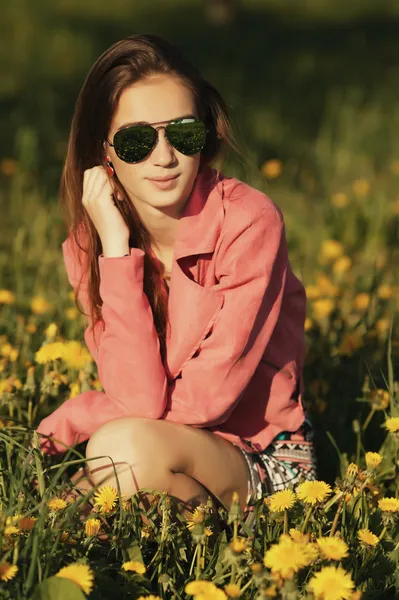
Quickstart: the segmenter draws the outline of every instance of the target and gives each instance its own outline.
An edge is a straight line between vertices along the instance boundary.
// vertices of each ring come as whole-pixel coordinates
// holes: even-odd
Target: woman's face
[[[126,163],[118,158],[113,148],[106,142],[105,150],[113,165],[118,179],[140,214],[151,213],[154,208],[174,217],[179,216],[192,189],[200,164],[200,153],[193,156],[186,156],[175,149],[167,140],[164,129],[159,129],[158,134],[158,142],[148,157],[137,163]],[[166,125],[164,122],[191,115],[199,117],[192,92],[178,78],[162,74],[158,74],[137,82],[123,91],[112,121],[108,139],[112,144],[114,135],[120,127],[135,122],[146,122],[155,126]],[[171,177],[177,175],[177,177],[168,188],[160,189],[150,178]]]

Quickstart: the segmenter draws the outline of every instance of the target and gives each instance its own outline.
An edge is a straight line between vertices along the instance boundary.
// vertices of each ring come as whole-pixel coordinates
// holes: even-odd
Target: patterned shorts
[[[313,428],[310,420],[307,416],[300,428],[294,432],[281,432],[264,451],[254,453],[248,452],[237,446],[242,452],[247,464],[249,473],[247,506],[244,512],[243,519],[246,525],[253,530],[255,523],[255,517],[252,504],[263,497],[287,488],[292,485],[295,487],[300,483],[306,480],[317,480],[317,463],[313,443]],[[251,442],[245,441],[249,448],[253,447]]]

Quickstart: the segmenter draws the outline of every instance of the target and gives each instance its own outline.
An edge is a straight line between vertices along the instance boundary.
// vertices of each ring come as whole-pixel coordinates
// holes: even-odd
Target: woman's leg
[[[165,490],[172,496],[185,503],[187,510],[191,510],[201,502],[206,502],[209,494],[216,495],[227,508],[231,506],[232,495],[235,490],[238,494],[242,511],[246,507],[248,484],[248,469],[241,451],[231,443],[207,430],[160,420],[155,420],[144,418],[120,418],[109,422],[102,426],[89,440],[86,451],[87,465],[90,471],[89,476],[78,487],[83,490],[90,489],[92,485],[112,485],[116,488],[116,481],[112,464],[108,456],[114,461],[122,493],[129,497],[142,488],[149,488],[159,491]]]

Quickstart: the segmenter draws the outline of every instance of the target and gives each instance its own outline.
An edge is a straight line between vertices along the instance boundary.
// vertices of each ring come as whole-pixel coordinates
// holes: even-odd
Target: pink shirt
[[[280,210],[267,195],[233,177],[220,176],[207,165],[202,165],[179,222],[169,286],[168,309],[172,332],[167,338],[167,356],[162,364],[158,338],[149,301],[143,290],[144,251],[134,247],[126,257],[98,257],[104,326],[98,322],[93,333],[90,322],[84,333],[86,344],[95,361],[104,391],[87,391],[65,402],[39,424],[38,431],[68,445],[87,440],[101,425],[112,419],[125,416],[161,419],[208,429],[249,451],[244,439],[252,442],[254,451],[261,451],[282,431],[297,431],[304,419],[302,370],[305,351],[304,324],[306,313],[306,296],[304,287],[293,273],[289,262],[283,217]],[[87,256],[69,235],[62,245],[65,266],[70,284],[76,291],[82,272],[77,255],[84,261]],[[88,314],[87,278],[84,274],[79,299]],[[46,442],[42,448],[48,452],[65,451],[63,444]]]

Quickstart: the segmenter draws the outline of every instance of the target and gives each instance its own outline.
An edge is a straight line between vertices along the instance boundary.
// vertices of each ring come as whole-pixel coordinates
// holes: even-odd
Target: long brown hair
[[[93,330],[98,321],[103,321],[101,311],[102,302],[99,292],[99,282],[98,257],[102,251],[100,238],[82,202],[84,171],[97,165],[105,165],[103,142],[107,137],[119,99],[123,91],[137,81],[154,74],[166,74],[178,77],[193,92],[200,118],[204,120],[209,130],[205,147],[202,151],[202,160],[209,163],[216,159],[223,159],[226,149],[231,149],[241,155],[238,144],[233,132],[226,104],[217,90],[201,76],[198,70],[183,58],[178,48],[155,34],[136,34],[118,41],[99,57],[89,72],[78,96],[73,116],[65,163],[62,174],[60,189],[60,203],[69,233],[85,256],[82,275],[74,302],[79,310],[78,296],[81,283],[86,277],[90,312],[90,320]],[[165,358],[167,322],[167,301],[158,267],[149,254],[151,240],[149,232],[141,220],[132,202],[118,202],[117,204],[130,231],[129,247],[136,247],[145,251],[143,288],[148,298],[153,313],[154,323],[159,337],[161,357]],[[126,193],[119,181],[114,180],[118,190],[126,199]],[[86,240],[83,246],[79,233],[83,228]]]

